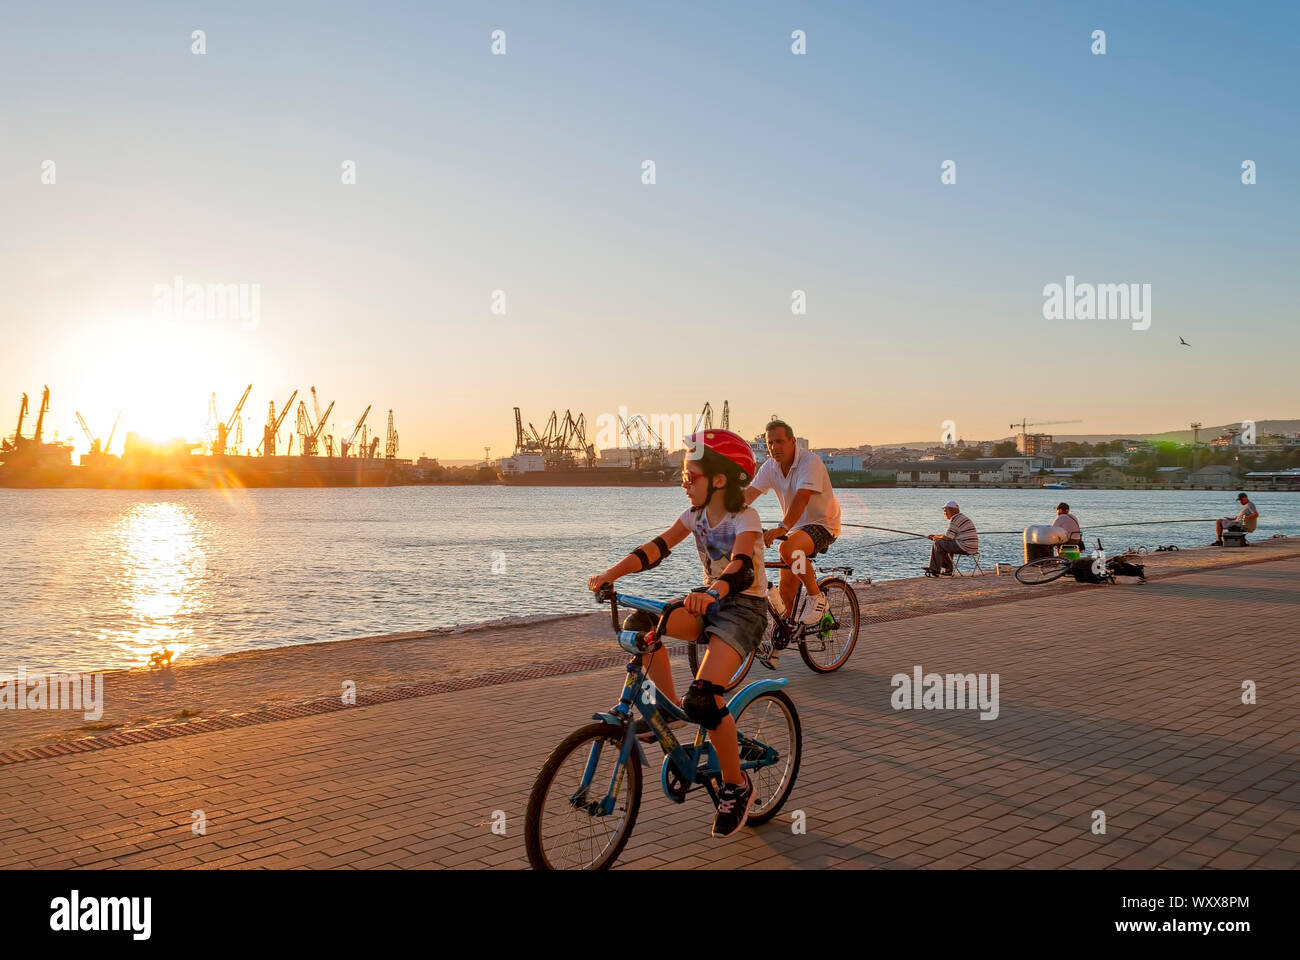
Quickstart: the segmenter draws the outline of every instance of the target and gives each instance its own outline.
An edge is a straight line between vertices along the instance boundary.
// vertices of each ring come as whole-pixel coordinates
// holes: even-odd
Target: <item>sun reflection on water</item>
[[[178,503],[137,503],[120,518],[117,531],[121,574],[119,595],[124,606],[124,629],[109,638],[135,663],[146,663],[152,654],[167,648],[180,660],[193,643],[192,614],[202,606],[198,588],[206,570],[206,558],[200,540],[200,530],[190,510]]]

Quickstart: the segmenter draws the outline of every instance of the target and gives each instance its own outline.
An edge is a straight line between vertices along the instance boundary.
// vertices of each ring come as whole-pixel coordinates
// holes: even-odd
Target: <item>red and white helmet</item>
[[[684,438],[688,451],[687,458],[700,460],[707,473],[722,472],[730,476],[735,476],[743,485],[752,480],[755,472],[755,459],[749,443],[733,431],[718,429],[704,429]]]

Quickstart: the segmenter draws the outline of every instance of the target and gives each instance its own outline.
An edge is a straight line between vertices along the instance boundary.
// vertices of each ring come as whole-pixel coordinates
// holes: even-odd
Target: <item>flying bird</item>
[[[1188,344],[1180,335],[1179,340],[1180,338],[1180,343],[1181,345],[1185,345],[1190,347],[1192,345]]]

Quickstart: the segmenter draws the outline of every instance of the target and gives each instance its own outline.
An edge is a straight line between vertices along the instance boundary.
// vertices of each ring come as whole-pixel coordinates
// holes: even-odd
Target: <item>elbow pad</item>
[[[722,574],[718,579],[727,583],[729,587],[729,596],[742,592],[753,584],[755,579],[755,573],[753,559],[750,555],[743,555],[737,558],[741,564],[741,570]]]
[[[657,536],[651,541],[658,551],[659,556],[654,562],[650,562],[646,553],[641,547],[636,548],[632,553],[641,561],[642,567],[642,571],[652,569],[660,564],[666,557],[670,555],[670,551],[666,543],[661,536]]]

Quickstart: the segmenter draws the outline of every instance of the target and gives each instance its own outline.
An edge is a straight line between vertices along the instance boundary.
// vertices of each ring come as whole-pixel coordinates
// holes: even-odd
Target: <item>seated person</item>
[[[1062,502],[1056,506],[1057,514],[1052,526],[1060,527],[1068,533],[1066,543],[1072,543],[1082,546],[1083,539],[1080,526],[1076,518],[1071,514],[1068,503]]]
[[[929,566],[923,569],[927,576],[939,576],[942,570],[942,575],[949,576],[953,574],[952,554],[967,555],[977,553],[979,548],[977,532],[973,522],[960,512],[957,502],[950,500],[943,506],[943,511],[950,524],[944,535],[930,535],[926,538],[932,541],[932,548]]]
[[[1211,546],[1222,546],[1222,535],[1224,530],[1237,530],[1249,533],[1255,531],[1258,523],[1258,510],[1244,491],[1236,496],[1241,508],[1235,517],[1222,518],[1215,521],[1216,531],[1216,540]]]

